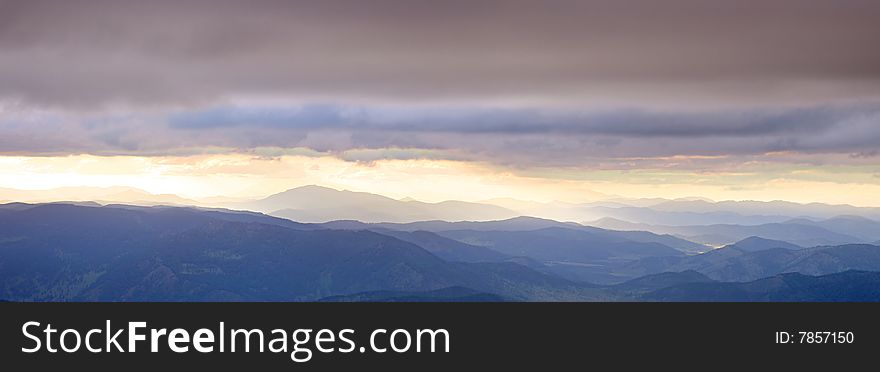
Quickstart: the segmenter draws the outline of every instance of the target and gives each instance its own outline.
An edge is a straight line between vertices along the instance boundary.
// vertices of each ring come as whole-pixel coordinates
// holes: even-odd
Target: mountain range
[[[880,272],[847,271],[843,272],[819,276],[810,276],[797,273],[786,273],[745,283],[697,282],[679,284],[641,295],[637,298],[642,301],[711,302],[866,302],[876,302],[880,296]]]
[[[693,271],[680,272],[671,272],[646,276],[616,285],[597,288],[602,294],[600,298],[610,301],[687,302],[876,302],[880,296],[880,272],[850,271],[820,276],[812,276],[795,273],[788,273],[744,283],[719,282]],[[403,292],[383,291],[359,293],[345,296],[337,296],[326,298],[321,301],[340,302],[497,302],[509,301],[503,297],[459,287],[452,287],[439,290],[422,292]]]
[[[487,221],[507,219],[519,216],[530,216],[559,221],[578,221],[585,225],[595,225],[584,221],[612,219],[631,224],[662,227],[686,227],[716,225],[749,226],[782,223],[810,226],[810,222],[840,219],[861,218],[876,224],[880,217],[880,208],[862,207],[816,203],[803,204],[780,201],[713,201],[701,198],[663,199],[653,198],[629,199],[587,192],[583,194],[594,201],[582,203],[556,201],[541,202],[502,198],[487,199],[476,202],[452,200],[430,203],[409,198],[397,199],[370,193],[334,189],[315,185],[309,185],[294,188],[262,198],[221,197],[186,198],[171,194],[154,194],[131,187],[70,187],[46,190],[23,190],[0,188],[0,201],[41,203],[50,202],[96,202],[100,204],[159,205],[214,207],[261,212],[301,222],[319,223],[340,220],[354,220],[370,223],[392,222],[401,223],[436,220],[451,221]],[[853,220],[833,225],[824,225],[820,227],[846,237],[854,237],[862,240],[847,243],[880,241],[876,228],[851,230]],[[710,236],[702,242],[721,246],[754,234],[735,234],[719,239],[712,238],[712,234],[697,234]],[[842,243],[838,240],[826,240],[821,244]]]
[[[598,227],[624,231],[648,231],[659,234],[667,234],[712,246],[721,246],[733,243],[752,236],[784,241],[803,246],[811,246],[874,242],[880,235],[880,222],[861,217],[851,216],[840,216],[826,220],[816,221],[804,219],[792,219],[781,222],[755,225],[736,225],[728,224],[676,226],[635,223],[609,218],[601,219],[588,224]]]
[[[0,299],[15,301],[483,301],[673,301],[695,299],[796,300],[813,298],[871,300],[871,296],[845,292],[872,284],[876,277],[858,273],[880,271],[880,247],[864,244],[807,247],[753,236],[731,245],[701,253],[690,249],[694,244],[678,238],[645,232],[622,232],[543,219],[522,217],[488,222],[454,222],[432,221],[399,224],[338,221],[317,224],[297,222],[256,212],[209,208],[55,203],[43,204],[12,203],[0,205]],[[786,286],[763,286],[773,278],[785,278]]]
[[[172,194],[154,194],[132,187],[113,186],[115,187],[65,187],[43,190],[24,190],[8,188],[0,188],[0,200],[5,200],[9,202],[24,202],[35,203],[58,202],[92,202],[103,204],[122,203],[132,205],[165,205],[194,206],[203,204],[199,201],[182,197]]]
[[[314,300],[329,296],[375,290],[422,291],[460,286],[522,300],[561,300],[578,298],[581,286],[561,278],[553,277],[514,263],[465,263],[445,261],[414,244],[374,232],[318,229],[299,229],[295,226],[283,226],[271,217],[247,215],[267,223],[241,221],[240,214],[186,208],[114,206],[97,207],[62,204],[0,207],[0,298],[11,300],[65,301],[72,300],[136,301],[215,300],[246,300],[279,301]]]
[[[734,282],[744,282],[786,273],[795,272],[810,275],[823,275],[850,270],[880,271],[880,247],[866,244],[852,244],[837,246],[824,246],[809,248],[802,248],[789,243],[754,238],[699,255],[684,257],[676,257],[650,258],[631,262],[613,270],[617,275],[634,277],[650,274],[691,270],[699,272],[715,280]]]
[[[468,221],[450,222],[437,220],[406,223],[365,223],[350,220],[332,221],[319,225],[327,228],[356,230],[361,229],[377,229],[401,231],[429,231],[441,234],[460,234],[464,231],[482,232],[501,231],[532,231],[555,228],[580,231],[585,234],[591,234],[600,236],[611,241],[615,239],[646,243],[660,243],[676,249],[686,253],[701,253],[711,249],[707,246],[668,235],[660,235],[645,231],[616,231],[587,226],[572,222],[561,222],[547,219],[531,217],[516,217],[510,219],[491,221]]]

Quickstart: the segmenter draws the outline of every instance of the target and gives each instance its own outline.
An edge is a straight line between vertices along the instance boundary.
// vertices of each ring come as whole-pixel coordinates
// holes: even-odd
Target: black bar
[[[538,368],[554,370],[609,363],[622,367],[638,365],[700,367],[705,360],[715,360],[715,366],[757,366],[770,361],[790,365],[835,361],[870,361],[880,345],[880,323],[875,320],[880,311],[879,303],[461,303],[2,303],[2,364],[40,368],[121,368],[128,366],[155,368],[201,368],[279,370],[339,368],[420,368],[425,367],[460,368],[478,364],[503,368]],[[268,337],[271,329],[354,329],[353,341],[359,346],[368,346],[370,333],[375,329],[446,329],[450,336],[450,352],[384,352],[319,353],[312,342],[301,345],[314,351],[310,361],[297,363],[286,353],[228,351],[204,353],[191,349],[185,353],[173,353],[162,343],[158,353],[149,352],[149,343],[139,342],[137,353],[91,353],[82,348],[76,353],[21,352],[21,348],[32,348],[35,342],[23,335],[22,326],[29,321],[41,322],[41,327],[30,327],[31,334],[43,338],[42,328],[49,322],[56,329],[74,328],[83,334],[91,328],[104,328],[108,319],[116,330],[126,328],[129,322],[145,321],[148,328],[184,328],[192,333],[201,327],[217,331],[221,321],[227,328],[262,329]],[[851,337],[847,342],[806,343],[798,332],[843,332]],[[777,332],[788,332],[794,340],[778,344]],[[123,348],[128,347],[125,333],[118,339]],[[97,340],[95,347],[104,347],[103,333]]]

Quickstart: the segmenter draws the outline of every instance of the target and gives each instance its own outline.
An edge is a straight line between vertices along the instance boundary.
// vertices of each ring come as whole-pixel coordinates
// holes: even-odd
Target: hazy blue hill
[[[631,241],[601,233],[595,233],[583,230],[554,227],[531,231],[482,231],[464,230],[444,231],[439,234],[470,244],[487,247],[502,253],[513,256],[523,256],[542,261],[556,261],[586,263],[615,259],[632,259],[659,256],[680,256],[684,253],[670,247],[657,243],[645,243]]]
[[[787,273],[746,283],[721,283],[717,282],[689,283],[668,287],[643,295],[640,299],[651,301],[798,301],[825,302],[880,302],[880,272],[847,271],[823,276],[809,276],[798,273]]]
[[[561,222],[549,219],[523,216],[503,220],[491,221],[461,221],[457,222],[433,221],[418,222],[406,224],[401,227],[408,228],[416,228],[437,232],[442,231],[463,230],[486,231],[528,231],[554,227],[563,227],[574,228],[581,227],[581,224]]]
[[[773,240],[754,236],[752,237],[748,237],[732,245],[746,252],[754,252],[776,248],[781,248],[795,250],[803,249],[803,247],[785,241]]]
[[[686,226],[697,225],[724,224],[753,225],[767,223],[777,223],[791,219],[791,216],[779,215],[746,215],[734,212],[717,210],[695,211],[681,210],[683,211],[659,210],[654,207],[629,207],[588,206],[582,208],[580,215],[584,217],[579,221],[589,221],[604,218],[610,218],[638,223],[657,225]]]
[[[689,240],[716,246],[720,246],[734,243],[750,237],[758,237],[771,240],[785,241],[794,244],[805,247],[824,245],[834,245],[856,243],[863,243],[863,239],[827,229],[816,223],[805,224],[793,222],[743,225],[729,224],[696,225],[680,226],[640,224],[607,218],[593,222],[594,225],[605,228],[623,230],[641,230],[648,231],[658,234],[668,234]]]
[[[650,243],[658,243],[678,250],[688,254],[697,254],[706,252],[713,249],[705,245],[693,242],[667,234],[657,234],[645,231],[618,231],[604,230],[602,233],[611,237],[622,238],[635,242]]]
[[[574,223],[568,223],[547,219],[523,216],[508,219],[489,221],[457,221],[453,222],[438,220],[420,221],[405,223],[367,223],[351,220],[330,221],[319,225],[329,228],[348,229],[373,229],[377,228],[402,231],[425,231],[438,232],[456,230],[495,231],[528,231],[551,227],[567,227],[576,228],[584,226]]]
[[[736,282],[753,280],[778,274],[786,271],[791,262],[797,258],[798,254],[790,249],[780,248],[773,248],[752,252],[746,251],[742,255],[719,262],[715,262],[710,266],[699,269],[708,276],[714,279],[722,281],[736,281]],[[675,269],[681,268],[681,266],[676,266]]]
[[[511,257],[501,253],[485,247],[477,246],[468,244],[444,237],[434,233],[426,231],[415,231],[411,232],[390,230],[374,230],[384,235],[392,236],[401,240],[413,243],[425,249],[435,255],[447,261],[460,262],[502,262],[507,260]]]
[[[790,272],[797,272],[809,275],[819,275],[850,270],[880,271],[880,246],[864,244],[852,244],[832,247],[818,247],[810,249],[789,264],[784,270]]]
[[[741,302],[796,301],[812,301],[816,302],[839,301],[875,302],[880,301],[880,272],[849,271],[821,276],[810,276],[797,273],[787,273],[743,283],[725,282],[716,281],[694,271],[684,272],[669,272],[645,276],[617,285],[593,288],[598,293],[594,298],[612,301],[733,301]],[[436,302],[505,301],[503,297],[462,287],[453,287],[433,291],[415,292],[376,291],[349,295],[328,297],[321,301],[348,302],[420,302],[429,301]]]
[[[667,272],[643,276],[611,287],[613,290],[623,292],[647,292],[683,284],[692,283],[711,283],[716,281],[698,272],[691,270],[680,272]]]
[[[754,252],[732,245],[699,255],[675,259],[659,260],[655,259],[643,260],[627,264],[616,270],[619,275],[635,277],[643,275],[665,272],[676,272],[692,270],[702,273],[713,279],[723,281],[746,281],[778,274],[786,265],[797,257],[793,251],[783,248],[772,248]]]
[[[378,230],[385,229],[385,223],[367,223],[354,220],[335,220],[327,222],[312,224],[321,228],[339,230],[367,230],[376,229]],[[413,229],[408,231],[414,231]]]
[[[581,301],[612,300],[616,298],[606,296],[600,286],[587,283],[577,283],[552,275],[547,274],[513,262],[504,262],[500,263],[452,263],[468,273],[469,282],[460,285],[478,290],[496,294],[511,300],[524,301],[546,300],[559,301]]]
[[[440,231],[440,235],[472,245],[485,247],[509,256],[528,258],[535,261],[536,266],[530,266],[537,270],[580,282],[603,283],[615,283],[633,277],[627,276],[621,277],[611,272],[613,268],[630,261],[654,257],[670,257],[675,258],[685,256],[684,252],[656,242],[643,242],[631,240],[625,235],[617,232],[588,227],[584,228],[552,227],[537,230],[523,231],[486,231],[464,230]]]
[[[11,300],[104,300],[108,301],[179,300],[252,300],[271,301],[312,300],[329,296],[380,290],[401,291],[429,291],[448,287],[461,286],[520,300],[559,299],[582,299],[589,295],[582,286],[512,263],[482,264],[451,263],[443,260],[414,244],[370,231],[300,230],[276,225],[215,219],[216,213],[183,208],[148,208],[86,207],[56,204],[36,206],[0,217],[0,298]]]
[[[859,216],[844,215],[820,221],[815,221],[804,219],[797,219],[788,221],[785,223],[805,225],[817,226],[830,231],[855,237],[863,241],[868,242],[874,241],[880,238],[880,222],[874,220]]]
[[[136,207],[128,208],[80,206],[71,204],[52,203],[35,205],[5,216],[4,224],[0,226],[0,231],[8,232],[23,231],[42,231],[47,228],[46,233],[61,232],[75,234],[81,229],[94,229],[98,227],[103,227],[107,234],[118,234],[122,232],[138,232],[179,231],[194,227],[211,220],[208,216],[203,215],[192,209],[182,208],[158,208]]]
[[[300,230],[314,230],[323,228],[318,225],[295,222],[288,219],[276,217],[257,212],[233,210],[218,208],[186,207],[152,206],[135,206],[119,204],[110,204],[105,207],[116,208],[138,211],[151,212],[173,210],[182,211],[185,213],[196,213],[202,217],[208,217],[226,221],[236,222],[259,223],[280,226]]]
[[[650,205],[653,210],[671,212],[693,212],[697,213],[714,212],[729,212],[751,217],[756,216],[790,216],[795,217],[804,216],[816,219],[826,219],[843,215],[861,216],[872,218],[880,218],[880,208],[862,207],[856,207],[849,205],[835,205],[819,203],[810,203],[804,204],[782,201],[728,201],[710,202],[698,200],[674,200]],[[784,222],[782,221],[765,221],[769,222]]]
[[[425,221],[401,224],[389,223],[364,223],[350,220],[334,221],[318,225],[325,228],[348,229],[370,229],[378,231],[394,230],[399,231],[416,231],[420,230],[429,231],[441,234],[452,231],[503,232],[507,231],[516,232],[540,230],[550,228],[558,228],[576,230],[594,235],[599,239],[610,242],[618,242],[625,241],[643,243],[658,243],[691,254],[708,251],[709,247],[669,235],[660,235],[644,231],[620,231],[608,230],[590,226],[585,226],[575,223],[530,217],[517,217],[512,219],[493,221],[467,221],[457,222],[435,221]],[[451,233],[459,235],[462,233]]]
[[[213,210],[201,210],[204,215],[226,221],[236,222],[257,223],[275,225],[300,230],[312,230],[321,229],[320,227],[309,224],[295,222],[288,219],[276,217],[254,212],[245,211]]]
[[[818,226],[802,225],[786,223],[775,223],[753,226],[725,225],[716,225],[694,228],[688,233],[682,235],[699,239],[699,236],[714,235],[725,237],[734,241],[739,241],[748,237],[755,236],[767,239],[785,241],[801,246],[834,245],[861,242],[861,239],[827,230]]]
[[[690,254],[705,252],[711,248],[706,246],[668,235],[660,235],[642,231],[619,231],[607,230],[589,226],[531,217],[517,217],[505,220],[477,222],[471,221],[457,222],[425,221],[401,224],[391,223],[365,223],[349,220],[333,221],[317,225],[325,228],[358,230],[367,229],[393,235],[392,231],[414,232],[420,229],[444,235],[470,247],[492,248],[493,242],[475,243],[474,235],[501,234],[505,232],[516,232],[511,235],[531,235],[524,232],[555,228],[580,231],[576,235],[592,235],[594,241],[611,244],[625,243],[647,243],[646,247],[656,247],[656,243]],[[401,239],[414,242],[443,257],[459,261],[499,261],[501,258],[485,256],[474,258],[448,256],[440,253],[442,246],[453,247],[448,241],[438,245],[423,241],[418,242],[403,235],[395,235]],[[573,279],[582,280],[592,278],[588,275],[584,277],[578,268],[557,268],[554,272]],[[621,248],[619,257],[624,258],[628,256],[627,250],[628,244],[609,248]],[[505,252],[506,256],[523,256],[542,261],[538,256]],[[547,242],[530,240],[535,243],[535,249],[540,249]],[[472,252],[473,248],[456,250],[463,252]],[[555,237],[565,239],[564,234],[559,234]],[[428,245],[435,247],[433,251]],[[466,233],[473,230],[473,234]]]
[[[309,230],[320,229],[320,227],[308,224],[304,224],[255,212],[230,210],[186,207],[152,206],[138,206],[115,204],[103,206],[93,203],[58,203],[32,204],[15,203],[0,206],[0,211],[14,214],[25,221],[32,220],[40,220],[50,225],[57,223],[92,224],[91,218],[100,218],[106,216],[110,210],[119,210],[114,215],[118,220],[108,222],[122,226],[134,227],[141,223],[141,228],[154,228],[158,229],[179,227],[186,228],[197,225],[211,219],[216,219],[234,222],[247,222],[268,224],[303,230]]]
[[[593,221],[588,222],[584,222],[584,225],[613,230],[624,231],[652,231],[663,229],[667,229],[671,230],[677,227],[674,226],[662,225],[653,225],[645,223],[637,223],[609,217],[604,217]]]
[[[319,300],[323,302],[505,302],[504,298],[493,294],[481,292],[462,287],[450,287],[432,291],[420,292],[406,292],[380,291],[359,293],[348,295],[327,297]]]
[[[850,215],[870,218],[880,221],[880,208],[867,208],[844,205],[831,205],[818,203],[802,204],[780,201],[715,201],[697,198],[670,199],[605,199],[600,201],[577,204],[556,202],[548,203],[541,203],[504,199],[493,199],[488,202],[507,207],[524,215],[540,216],[559,220],[582,221],[594,221],[604,218],[609,218],[647,224],[673,226],[712,225],[719,224],[742,225],[756,225],[772,223],[783,223],[794,218],[806,218],[812,220],[821,220],[843,215]],[[723,243],[732,243],[734,239]]]
[[[699,255],[680,258],[649,258],[625,264],[615,269],[618,275],[634,277],[649,274],[671,271],[675,272],[689,270],[697,271],[719,281],[744,282],[789,272],[798,272],[811,275],[822,275],[851,270],[880,271],[880,246],[862,244],[820,247],[801,249],[786,247],[766,248],[780,244],[765,244],[760,251],[748,246],[757,241],[752,239],[743,243],[747,248],[740,247],[739,243]]]

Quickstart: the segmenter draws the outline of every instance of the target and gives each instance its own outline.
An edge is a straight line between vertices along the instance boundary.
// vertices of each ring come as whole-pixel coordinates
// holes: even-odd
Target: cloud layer
[[[515,97],[552,102],[670,103],[790,102],[875,97],[880,93],[880,25],[880,3],[869,0],[724,0],[546,1],[491,0],[449,1],[246,1],[202,0],[121,2],[106,0],[81,1],[37,0],[0,2],[0,96],[36,104],[83,108],[122,103],[136,105],[204,103],[234,95],[277,95],[317,100],[483,100]]]
[[[120,2],[122,1],[0,1],[0,154],[31,155],[179,155],[238,152],[268,156],[293,152],[333,156],[355,161],[416,158],[470,160],[521,167],[591,167],[596,168],[685,167],[708,172],[725,164],[765,161],[875,165],[880,144],[880,2],[868,0],[795,0],[473,1],[215,1],[199,0]]]
[[[263,156],[286,153],[284,149],[306,148],[318,155],[333,155],[349,160],[364,161],[414,158],[472,160],[522,167],[578,166],[628,169],[641,167],[691,166],[697,169],[717,167],[721,157],[726,162],[751,161],[762,157],[771,161],[792,161],[798,159],[815,164],[823,161],[809,154],[840,154],[845,156],[827,157],[827,162],[861,164],[875,162],[880,148],[880,105],[844,105],[795,108],[682,111],[655,111],[640,109],[616,109],[583,111],[528,108],[495,108],[456,106],[361,106],[320,104],[297,106],[222,105],[189,110],[155,111],[145,114],[92,115],[34,111],[23,107],[0,108],[0,153],[22,155],[60,155],[84,153],[107,155],[181,155],[220,152],[245,152]]]

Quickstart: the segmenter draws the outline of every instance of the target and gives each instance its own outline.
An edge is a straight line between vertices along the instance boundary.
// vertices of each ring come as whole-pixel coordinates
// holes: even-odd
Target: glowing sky
[[[629,171],[561,169],[519,171],[484,163],[443,160],[380,160],[369,163],[345,161],[330,155],[297,156],[289,155],[269,158],[238,154],[177,157],[147,157],[125,156],[101,157],[88,155],[61,157],[0,157],[0,187],[24,189],[45,189],[70,186],[90,186],[103,187],[123,185],[139,188],[155,194],[174,194],[195,199],[213,196],[260,197],[298,186],[316,184],[342,189],[371,192],[398,198],[410,197],[433,202],[453,199],[475,201],[501,197],[540,201],[586,202],[616,197],[655,197],[678,198],[698,195],[716,200],[786,200],[800,202],[844,203],[862,206],[879,206],[880,185],[870,171],[877,167],[827,167],[756,165],[738,172],[698,173],[677,170],[643,169]],[[841,174],[848,180],[840,181]],[[74,192],[70,198],[78,199]]]
[[[256,197],[310,184],[433,201],[450,199],[473,200],[507,197],[529,200],[587,201],[609,196],[775,200],[880,206],[880,22],[880,2],[863,0],[629,1],[320,1],[149,1],[36,1],[0,3],[0,188],[41,189],[68,186],[126,186],[195,198],[211,196]]]

